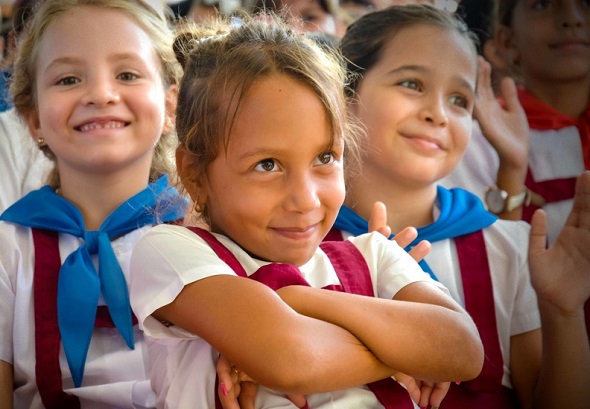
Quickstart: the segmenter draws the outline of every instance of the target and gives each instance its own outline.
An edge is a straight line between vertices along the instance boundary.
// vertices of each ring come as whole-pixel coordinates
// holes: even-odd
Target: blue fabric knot
[[[433,243],[444,239],[453,238],[478,231],[493,224],[498,217],[488,212],[479,198],[475,195],[461,188],[446,189],[438,184],[437,189],[437,200],[440,210],[440,216],[435,222],[429,225],[417,228],[418,236],[406,249],[408,251],[424,239]],[[342,206],[335,222],[335,227],[357,236],[368,232],[368,222],[348,207]],[[436,276],[423,258],[419,263],[423,270],[428,273],[436,280]],[[390,238],[394,237],[393,233]]]
[[[102,224],[98,230],[86,231],[82,215],[76,207],[58,195],[48,185],[30,193],[14,204],[1,215],[0,219],[29,227],[50,230],[70,234],[83,239],[84,243],[67,257],[60,269],[58,279],[58,323],[65,353],[75,386],[79,387],[82,382],[87,354],[93,332],[99,298],[102,294],[116,328],[129,348],[134,349],[132,317],[126,280],[111,245],[111,241],[117,237],[146,225],[182,219],[188,203],[175,189],[168,186],[168,178],[163,176],[114,210]],[[91,255],[98,255],[98,272],[94,265]]]
[[[93,230],[95,231],[84,231],[84,241],[90,255],[93,255],[98,253],[98,244],[99,236],[101,232],[97,230]]]

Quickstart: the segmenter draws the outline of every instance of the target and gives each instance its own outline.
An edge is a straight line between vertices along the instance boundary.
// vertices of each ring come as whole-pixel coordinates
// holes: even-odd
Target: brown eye
[[[255,169],[264,172],[269,172],[276,171],[278,167],[275,161],[271,159],[265,159],[261,161],[255,166]]]
[[[331,152],[326,152],[324,153],[319,155],[317,159],[320,164],[324,165],[332,163],[334,160],[334,154]]]

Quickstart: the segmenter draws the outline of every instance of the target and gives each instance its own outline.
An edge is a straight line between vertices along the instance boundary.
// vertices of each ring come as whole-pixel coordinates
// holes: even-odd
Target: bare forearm
[[[298,314],[283,301],[269,288],[252,280],[229,276],[215,276],[187,285],[174,302],[158,310],[154,315],[158,319],[172,322],[176,325],[203,338],[213,347],[257,382],[270,388],[288,393],[308,394],[323,391],[342,389],[363,384],[390,376],[394,372],[382,363],[356,338],[344,329],[330,323]]]
[[[556,409],[560,408],[579,409],[588,408],[590,401],[590,348],[584,320],[584,315],[582,311],[578,314],[567,316],[558,313],[551,307],[544,307],[540,305],[543,333],[543,353],[541,370],[535,390],[535,408],[544,409]]]
[[[6,362],[0,360],[0,409],[12,409],[13,405],[13,366]]]
[[[476,328],[465,312],[425,302],[394,301],[307,288],[298,288],[299,294],[293,294],[295,309],[303,314],[333,323],[348,330],[357,337],[385,364],[411,376],[421,379],[435,381],[454,381],[472,379],[480,372],[483,361],[483,351]]]

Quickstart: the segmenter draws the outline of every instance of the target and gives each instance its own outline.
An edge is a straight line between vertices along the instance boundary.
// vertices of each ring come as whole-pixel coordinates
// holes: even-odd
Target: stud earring
[[[45,139],[43,137],[39,137],[37,140],[38,146],[41,147],[45,145]]]
[[[205,205],[199,204],[197,200],[196,202],[195,200],[194,209],[197,213],[203,213],[204,209],[205,209]]]

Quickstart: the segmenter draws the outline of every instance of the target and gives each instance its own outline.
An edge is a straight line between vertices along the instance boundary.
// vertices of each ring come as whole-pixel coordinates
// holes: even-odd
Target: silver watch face
[[[491,189],[486,192],[485,200],[489,211],[496,214],[502,213],[504,209],[505,205],[505,195],[503,195],[504,191],[496,189]]]

